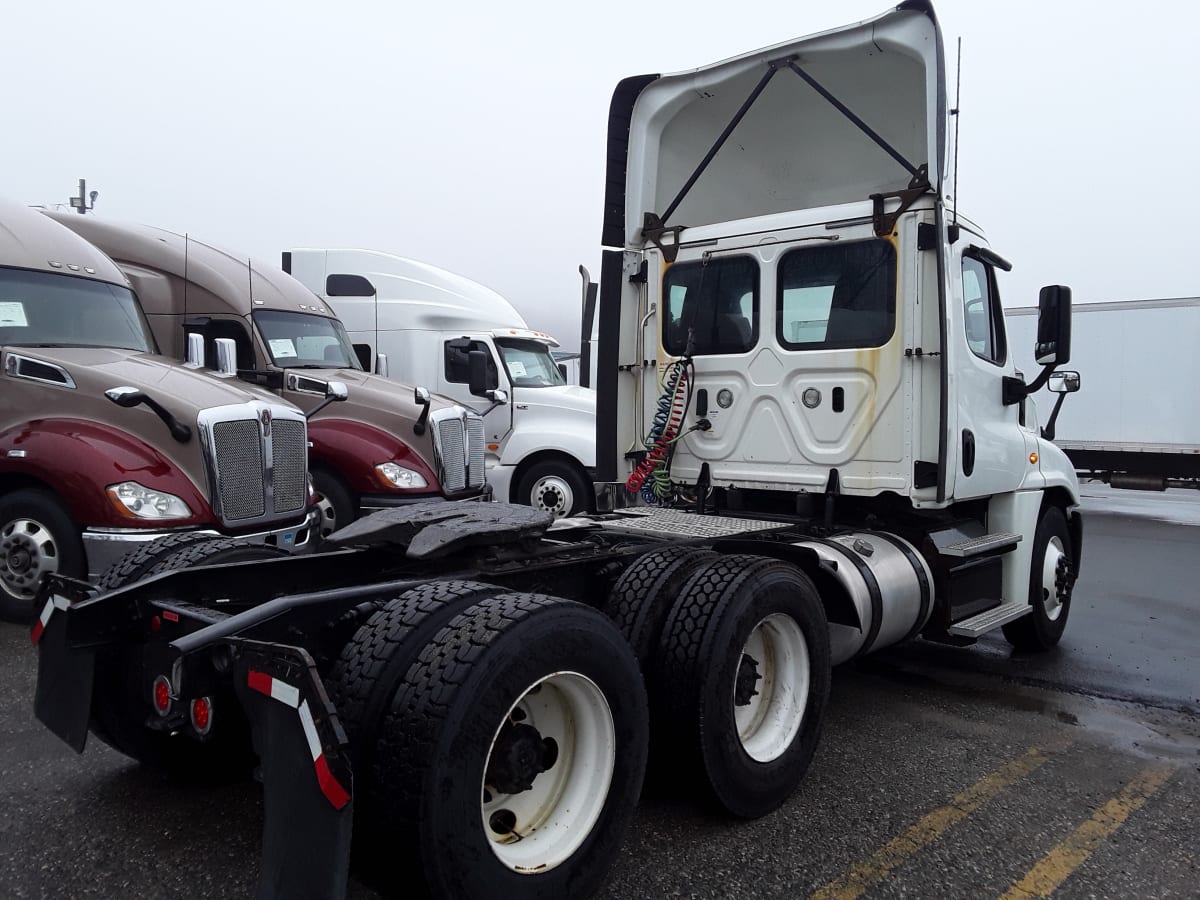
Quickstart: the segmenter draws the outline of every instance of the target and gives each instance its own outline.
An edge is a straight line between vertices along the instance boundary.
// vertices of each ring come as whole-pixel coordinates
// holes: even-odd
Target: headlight
[[[138,483],[131,481],[109,486],[105,490],[119,511],[126,515],[141,519],[173,519],[188,518],[192,516],[192,512],[185,502],[177,496],[164,492],[151,490]]]
[[[386,483],[398,488],[427,488],[427,481],[420,473],[392,462],[387,462],[376,466],[376,471]]]

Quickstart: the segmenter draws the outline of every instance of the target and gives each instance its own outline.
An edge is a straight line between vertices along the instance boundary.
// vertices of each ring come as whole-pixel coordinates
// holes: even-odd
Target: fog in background
[[[543,3],[275,2],[172,3],[111,0],[106,4],[62,2],[10,5],[3,14],[4,129],[0,145],[0,194],[30,204],[66,203],[81,176],[98,192],[97,215],[182,230],[279,265],[279,251],[295,246],[355,246],[395,252],[459,272],[502,292],[536,328],[556,334],[567,349],[578,346],[580,262],[598,276],[608,107],[613,87],[626,75],[679,71],[882,13],[888,3],[853,0],[834,2]],[[963,36],[962,127],[959,164],[962,211],[984,227],[995,250],[1016,264],[1000,285],[1006,305],[1034,305],[1042,283],[1069,283],[1078,302],[1200,294],[1193,259],[1200,3],[944,0],[936,5],[950,59],[949,101],[954,106],[954,41]]]

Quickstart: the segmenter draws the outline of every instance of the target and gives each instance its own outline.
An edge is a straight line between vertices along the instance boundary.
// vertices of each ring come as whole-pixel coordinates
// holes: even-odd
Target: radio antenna
[[[958,151],[961,120],[961,76],[962,40],[961,35],[957,41],[956,86],[956,92],[955,107],[950,111],[955,118],[955,136],[953,170],[953,184],[954,188],[953,203],[953,226],[958,227],[957,215],[959,194],[958,179]]]

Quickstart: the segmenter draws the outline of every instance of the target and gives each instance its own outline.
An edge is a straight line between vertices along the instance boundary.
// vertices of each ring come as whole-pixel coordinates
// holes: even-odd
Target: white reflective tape
[[[58,595],[53,595],[50,602],[52,603],[54,607],[60,610],[67,610],[70,606],[70,601],[65,597]]]
[[[55,608],[55,603],[53,598],[47,602],[39,616],[39,621],[42,627],[45,628]]]
[[[271,698],[281,701],[293,708],[299,707],[300,699],[300,693],[298,688],[277,679],[272,678],[271,685]]]
[[[311,754],[314,761],[321,755],[323,751],[315,724],[306,700],[299,705],[299,712],[306,738],[308,742]]]

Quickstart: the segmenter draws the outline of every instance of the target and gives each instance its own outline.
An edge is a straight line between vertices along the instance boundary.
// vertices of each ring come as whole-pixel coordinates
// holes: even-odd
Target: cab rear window
[[[894,247],[889,241],[875,240],[801,247],[790,251],[781,258],[778,271],[777,309],[777,337],[781,345],[789,349],[808,350],[883,346],[891,337],[895,327],[896,262]]]
[[[759,332],[759,272],[757,263],[750,257],[723,257],[704,261],[677,263],[668,268],[663,281],[662,341],[667,352],[677,356],[684,355],[690,348],[694,355],[738,354],[749,351],[756,345]]]

